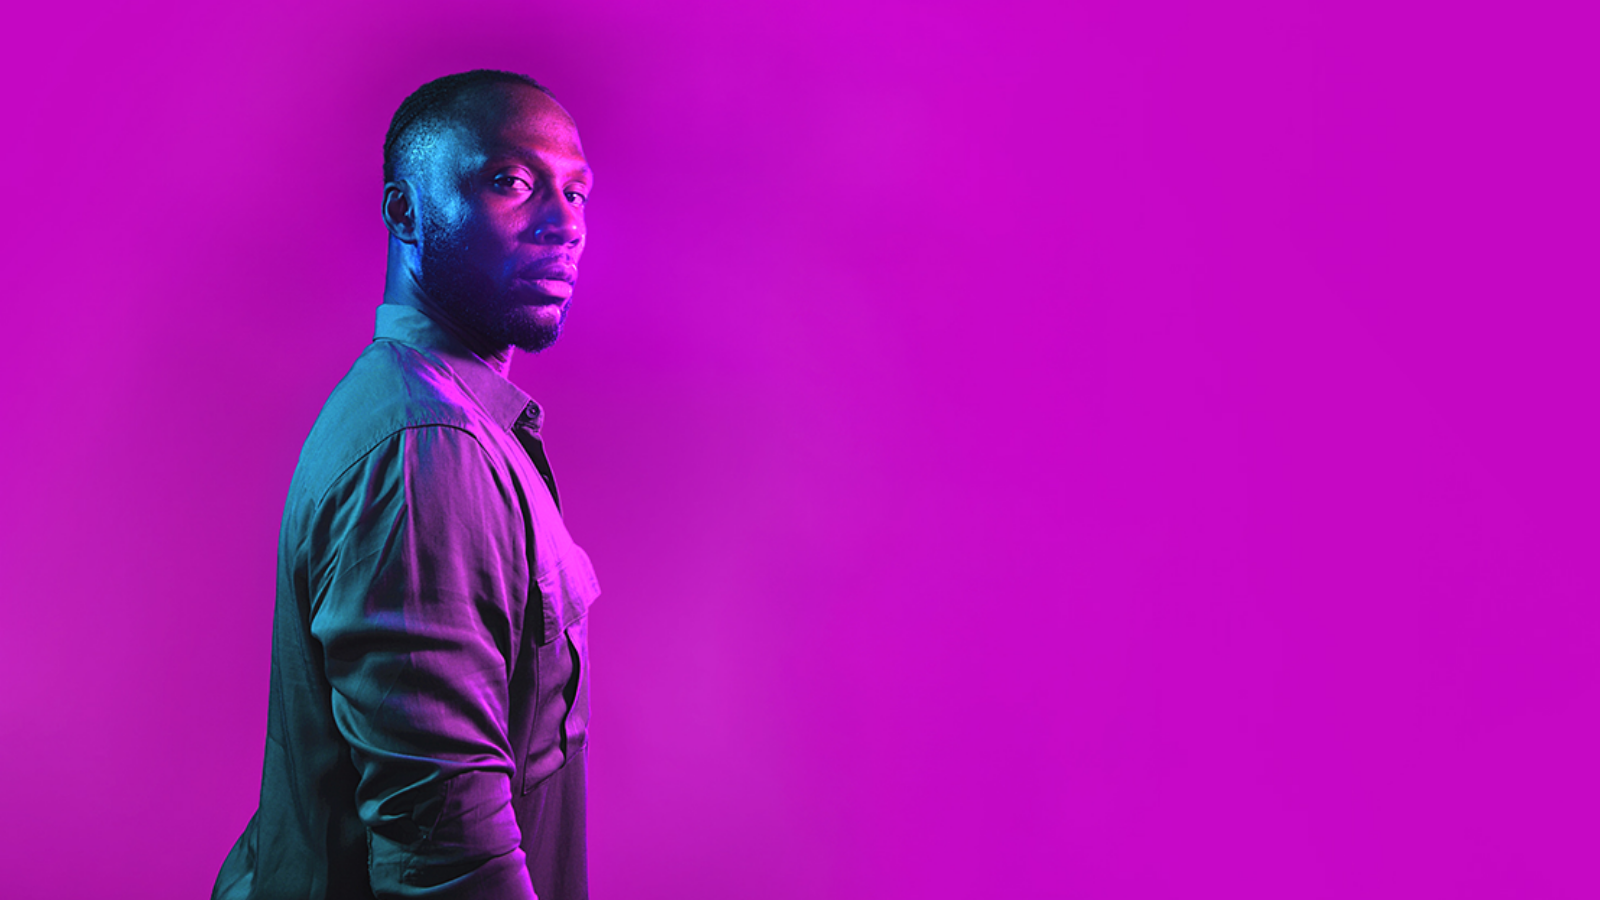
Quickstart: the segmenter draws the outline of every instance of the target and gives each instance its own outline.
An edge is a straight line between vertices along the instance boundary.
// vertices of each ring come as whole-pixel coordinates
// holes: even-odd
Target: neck
[[[450,312],[442,307],[422,289],[413,267],[407,264],[406,254],[398,251],[391,238],[383,299],[384,304],[409,307],[421,310],[503,377],[508,377],[513,348],[509,346],[500,347],[488,345],[485,341]]]

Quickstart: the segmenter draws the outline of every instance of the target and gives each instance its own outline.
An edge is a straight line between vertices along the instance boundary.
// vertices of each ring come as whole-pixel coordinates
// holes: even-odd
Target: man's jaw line
[[[495,343],[486,342],[484,338],[436,301],[421,285],[416,271],[408,268],[401,289],[396,291],[385,290],[384,302],[416,308],[426,313],[472,352],[503,377],[508,377],[510,363],[513,353],[513,345],[499,346]]]

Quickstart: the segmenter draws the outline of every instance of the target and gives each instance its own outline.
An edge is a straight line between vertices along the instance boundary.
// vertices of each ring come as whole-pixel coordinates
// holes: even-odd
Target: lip
[[[555,278],[540,278],[536,279],[518,278],[517,283],[553,300],[564,301],[571,297],[573,286],[571,282],[563,279]]]
[[[576,267],[561,260],[551,260],[521,268],[517,271],[516,280],[536,292],[557,301],[565,301],[571,297],[577,274]]]
[[[516,277],[520,280],[532,282],[543,281],[562,281],[570,285],[575,283],[577,276],[577,267],[569,263],[554,260],[518,269]]]

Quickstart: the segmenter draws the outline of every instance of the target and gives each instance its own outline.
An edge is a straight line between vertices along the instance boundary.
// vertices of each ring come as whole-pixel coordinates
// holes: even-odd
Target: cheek
[[[516,245],[516,230],[511,224],[501,219],[479,216],[466,223],[457,233],[463,261],[473,268],[489,274],[497,274],[512,269],[512,258]]]
[[[477,238],[482,244],[486,253],[492,253],[503,258],[514,255],[521,243],[520,237],[526,225],[524,217],[508,214],[487,217],[482,221]]]

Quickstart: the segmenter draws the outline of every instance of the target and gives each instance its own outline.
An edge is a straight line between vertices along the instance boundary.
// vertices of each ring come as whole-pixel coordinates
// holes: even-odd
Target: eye
[[[508,173],[502,173],[495,176],[493,184],[503,190],[513,190],[526,191],[531,190],[531,184],[525,179],[517,175]]]
[[[565,192],[566,199],[574,205],[579,206],[585,205],[588,199],[586,195],[577,191],[569,190]]]

